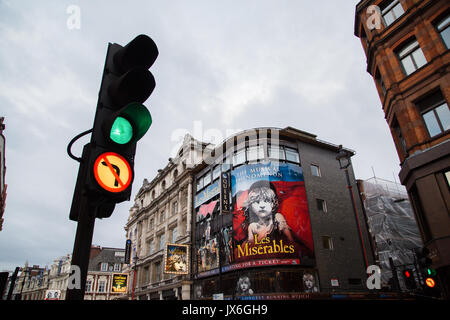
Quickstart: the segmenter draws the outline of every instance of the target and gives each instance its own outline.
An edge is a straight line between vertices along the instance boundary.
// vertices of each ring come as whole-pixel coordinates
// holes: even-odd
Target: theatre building
[[[354,151],[317,139],[315,135],[288,127],[284,129],[260,128],[244,131],[230,137],[203,156],[203,162],[194,168],[192,229],[193,233],[191,261],[193,282],[192,299],[206,299],[219,298],[230,299],[299,299],[341,292],[366,292],[366,269],[374,260],[350,159]],[[346,159],[337,160],[337,154],[348,154]]]

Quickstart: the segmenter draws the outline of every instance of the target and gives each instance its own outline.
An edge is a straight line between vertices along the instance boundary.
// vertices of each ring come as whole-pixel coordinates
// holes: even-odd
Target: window
[[[201,177],[197,179],[197,191],[203,188],[204,184],[203,183],[203,177]]]
[[[317,207],[318,210],[323,212],[327,212],[327,208],[325,200],[320,199],[316,199]]]
[[[171,241],[172,243],[176,243],[176,240],[178,236],[178,228],[176,227],[174,227],[172,231],[172,237]]]
[[[393,0],[395,1],[386,1],[384,5],[380,7],[382,16],[385,23],[386,27],[390,26],[393,22],[399,18],[404,12],[403,8],[401,4],[398,0]]]
[[[260,159],[264,159],[264,147],[261,145],[257,146],[252,146],[247,148],[247,161],[256,161]]]
[[[289,161],[298,163],[300,162],[299,158],[299,154],[298,154],[297,150],[288,148],[285,148],[286,156],[286,160]]]
[[[101,263],[101,271],[107,271],[108,269],[108,263]]]
[[[449,49],[450,47],[450,15],[447,15],[436,24],[436,28],[438,31],[447,49]]]
[[[333,245],[332,238],[329,236],[322,236],[322,240],[323,248],[326,249],[333,250]]]
[[[165,217],[165,213],[163,210],[160,214],[160,221],[158,222],[162,223],[164,221]]]
[[[162,263],[159,262],[155,263],[154,268],[154,281],[157,282],[161,281],[161,264]]]
[[[149,221],[149,228],[151,231],[154,227],[154,218],[151,218]]]
[[[215,179],[219,178],[221,172],[221,168],[220,165],[216,165],[213,170],[213,180],[217,180]]]
[[[176,200],[173,204],[173,214],[177,214],[178,212],[178,203]]]
[[[160,237],[159,246],[159,250],[164,250],[165,242],[165,234],[162,234]]]
[[[85,291],[87,292],[91,292],[92,288],[92,280],[87,280],[86,283],[86,287]]]
[[[313,176],[321,177],[321,174],[319,166],[315,165],[311,165],[311,172]]]
[[[430,137],[432,137],[442,133],[450,129],[450,113],[449,108],[440,90],[439,90],[422,99],[416,103],[416,105],[421,113],[426,127],[429,133]]]
[[[236,166],[241,164],[245,162],[245,149],[244,149],[237,151],[233,156],[233,166]]]
[[[426,59],[420,47],[418,42],[414,39],[413,41],[401,47],[397,52],[397,53],[405,74],[409,75],[416,71],[427,63]]]
[[[153,254],[154,250],[154,241],[152,240],[149,241],[148,249],[148,253],[149,255]]]
[[[101,293],[105,292],[105,282],[106,281],[103,280],[99,281],[98,290],[99,293]]]
[[[285,160],[285,156],[284,151],[282,147],[278,147],[272,146],[270,145],[268,148],[269,158],[279,160]]]
[[[204,187],[208,186],[211,182],[211,176],[210,172],[208,172],[204,175],[203,180],[203,185]]]
[[[149,268],[148,266],[144,268],[143,273],[143,283],[141,284],[145,285],[148,284],[149,280]]]
[[[446,131],[450,129],[450,113],[448,105],[444,102],[429,111],[422,114],[424,120],[429,133],[431,137],[437,135]]]
[[[117,263],[115,263],[114,266],[114,271],[120,271],[121,269],[121,265]]]
[[[228,156],[228,157],[224,159],[224,161],[222,165],[222,172],[226,172],[230,170],[231,169],[231,165],[232,161],[230,161],[230,156]]]

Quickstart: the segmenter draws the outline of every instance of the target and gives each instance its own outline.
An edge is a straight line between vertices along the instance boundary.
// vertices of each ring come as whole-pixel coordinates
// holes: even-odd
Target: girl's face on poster
[[[267,199],[259,199],[251,204],[251,208],[254,213],[259,217],[257,218],[264,219],[270,217],[270,216],[272,212],[273,205],[271,201]]]
[[[240,285],[242,291],[245,291],[249,289],[249,283],[246,281],[242,281]]]

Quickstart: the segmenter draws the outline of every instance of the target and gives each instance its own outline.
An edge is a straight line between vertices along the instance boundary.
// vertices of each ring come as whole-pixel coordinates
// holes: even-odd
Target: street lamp
[[[336,156],[336,160],[338,160],[341,170],[344,170],[346,177],[347,183],[347,187],[349,191],[350,196],[355,217],[355,221],[357,226],[359,237],[362,253],[364,259],[366,270],[368,266],[367,256],[363,240],[361,228],[357,209],[355,200],[349,175],[348,168],[351,164],[350,158],[355,154],[348,150],[343,149],[341,144],[339,146],[338,154]]]
[[[133,282],[132,295],[131,300],[134,300],[135,287],[136,273],[137,267],[137,263],[138,259],[139,259],[137,255],[135,255],[134,258],[135,263],[134,265],[134,269]]]

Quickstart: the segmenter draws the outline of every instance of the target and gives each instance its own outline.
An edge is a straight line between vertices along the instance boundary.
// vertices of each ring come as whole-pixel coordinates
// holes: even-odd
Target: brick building
[[[401,183],[406,186],[425,246],[430,249],[434,267],[437,271],[444,293],[448,298],[450,283],[450,190],[449,186],[450,176],[450,112],[448,106],[450,95],[450,2],[442,0],[363,0],[356,5],[354,34],[360,38],[367,60],[367,71],[373,78],[381,100],[384,113],[393,138],[400,162],[401,170],[399,175]]]

